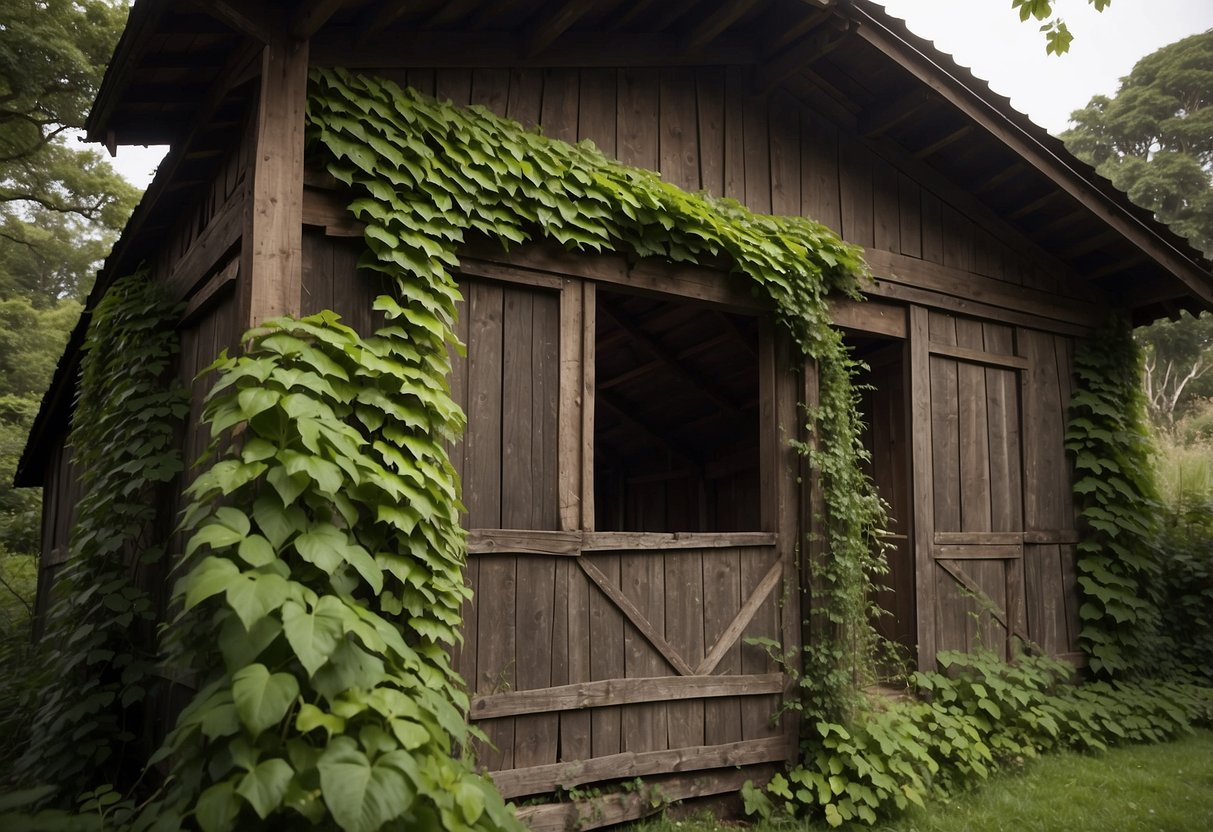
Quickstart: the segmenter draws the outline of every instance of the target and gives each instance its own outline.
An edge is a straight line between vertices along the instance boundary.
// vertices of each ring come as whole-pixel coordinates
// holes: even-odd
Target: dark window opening
[[[890,569],[888,574],[877,579],[880,587],[875,600],[884,613],[875,622],[878,632],[887,640],[902,646],[903,658],[913,657],[917,642],[914,562],[911,543],[909,447],[905,350],[903,341],[874,337],[848,336],[847,343],[854,355],[870,367],[855,380],[861,386],[860,407],[864,426],[864,444],[871,457],[866,469],[888,507],[889,523],[886,555]]]
[[[594,438],[595,525],[600,531],[675,532],[751,531],[760,529],[758,320],[697,305],[601,290],[597,292]]]

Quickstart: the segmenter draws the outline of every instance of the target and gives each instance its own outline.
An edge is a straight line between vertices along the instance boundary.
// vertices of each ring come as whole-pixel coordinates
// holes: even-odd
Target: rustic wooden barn
[[[928,665],[938,650],[983,645],[1005,652],[1015,638],[1076,659],[1075,521],[1063,435],[1074,343],[1118,308],[1143,321],[1213,303],[1208,262],[970,74],[867,0],[298,0],[138,0],[89,122],[89,138],[109,145],[168,144],[172,149],[98,279],[94,303],[112,280],[144,262],[185,306],[179,377],[189,380],[249,325],[275,315],[333,309],[362,331],[371,327],[376,278],[356,267],[364,243],[339,190],[305,158],[303,132],[308,67],[339,66],[382,75],[461,105],[478,104],[563,140],[590,139],[610,157],[657,171],[680,187],[733,197],[759,212],[811,215],[863,247],[875,278],[865,304],[838,301],[835,320],[871,368],[865,405],[874,477],[894,516],[886,630]],[[796,367],[768,309],[720,265],[691,267],[617,255],[579,254],[536,242],[510,252],[470,243],[462,259],[460,336],[469,347],[451,380],[470,427],[451,455],[462,475],[470,542],[468,580],[476,591],[457,665],[474,693],[472,717],[495,743],[480,754],[508,798],[622,778],[659,778],[668,798],[723,791],[795,752],[797,725],[772,719],[788,680],[750,637],[769,637],[794,650],[802,641],[802,578],[814,496],[787,439],[797,436],[797,403],[814,398],[814,368]],[[20,481],[46,487],[40,606],[63,563],[77,485],[65,440],[82,330],[71,342],[29,442]],[[196,383],[184,457],[194,459],[204,443],[197,421],[204,385]]]

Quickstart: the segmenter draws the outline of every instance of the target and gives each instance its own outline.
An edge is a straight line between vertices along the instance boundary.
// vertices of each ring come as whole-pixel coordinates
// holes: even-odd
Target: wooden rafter
[[[345,0],[306,0],[296,12],[291,28],[291,36],[297,40],[308,40],[327,23],[330,18],[344,5]]]
[[[859,119],[859,132],[868,137],[880,135],[914,116],[932,100],[928,91],[917,88],[907,93],[899,95],[877,107],[869,108]]]
[[[669,370],[734,418],[741,418],[741,413],[736,404],[714,391],[708,382],[689,370],[676,357],[625,316],[602,304],[599,311],[631,336],[632,341],[636,343],[656,359],[662,361]]]
[[[674,443],[660,431],[635,416],[631,407],[609,392],[598,390],[596,394],[596,401],[613,412],[624,424],[627,428],[643,435],[656,444],[672,456],[683,462],[688,463],[698,468],[700,463],[692,454]]]
[[[239,4],[224,0],[194,0],[191,5],[199,11],[262,43],[267,43],[274,39],[276,31],[279,25],[274,14],[259,0],[241,0]]]
[[[1007,219],[1012,220],[1016,220],[1027,216],[1039,210],[1060,197],[1061,193],[1056,190],[1051,189],[1039,197],[1006,214]]]
[[[772,58],[756,72],[755,87],[757,94],[765,95],[793,74],[807,67],[839,46],[853,30],[853,26],[849,21],[839,29],[831,25],[824,25],[813,30],[803,39]]]
[[[1116,232],[1109,229],[1078,241],[1061,252],[1062,257],[1068,259],[1082,256],[1123,238]]]
[[[980,196],[999,187],[1009,181],[1023,175],[1027,170],[1023,163],[1016,162],[994,173],[984,180],[974,184],[973,193]]]
[[[562,67],[675,66],[699,65],[708,62],[724,66],[749,66],[758,62],[759,50],[750,38],[719,37],[709,49],[697,55],[681,53],[679,38],[659,33],[632,33],[568,31],[558,36],[540,55],[527,55],[525,36],[514,33],[417,29],[397,33],[369,32],[364,27],[328,26],[313,37],[311,51],[314,66],[342,66],[352,69],[392,66],[398,68],[434,68],[466,66],[470,55],[475,55],[478,68]]]
[[[971,134],[976,127],[971,123],[967,123],[953,130],[921,149],[914,152],[914,156],[920,159],[925,159]]]
[[[632,368],[608,379],[599,379],[597,389],[609,389],[648,374],[665,365],[663,360],[655,358],[647,362]],[[674,359],[681,361],[722,345],[733,339],[729,333],[722,333],[699,342],[677,353]],[[627,332],[618,332],[617,336],[620,341],[628,340],[629,336]]]
[[[524,52],[527,57],[533,57],[543,52],[561,35],[569,29],[594,6],[590,0],[566,0],[554,9],[546,8],[530,28],[531,32],[525,43]]]
[[[752,9],[759,4],[760,0],[741,0],[740,2],[720,3],[714,11],[692,28],[683,41],[683,52],[693,53],[705,47],[732,25],[743,17]]]

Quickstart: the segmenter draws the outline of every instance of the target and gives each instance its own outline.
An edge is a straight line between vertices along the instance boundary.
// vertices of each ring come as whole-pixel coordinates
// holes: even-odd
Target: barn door
[[[916,561],[920,668],[931,668],[939,650],[973,650],[983,646],[1005,657],[1015,650],[1015,640],[1027,641],[1023,569],[1024,518],[1021,390],[1028,361],[1016,355],[1013,329],[914,307],[911,311],[911,367]]]

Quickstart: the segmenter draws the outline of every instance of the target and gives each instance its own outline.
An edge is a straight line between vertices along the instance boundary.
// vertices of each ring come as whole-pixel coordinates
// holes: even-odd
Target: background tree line
[[[140,192],[120,177],[98,151],[83,146],[78,135],[126,19],[127,3],[122,0],[6,0],[0,27],[0,583],[0,635],[26,616],[31,599],[35,552],[38,548],[41,499],[37,489],[13,489],[12,480],[29,429],[67,337],[74,326],[94,276],[137,200]]]

